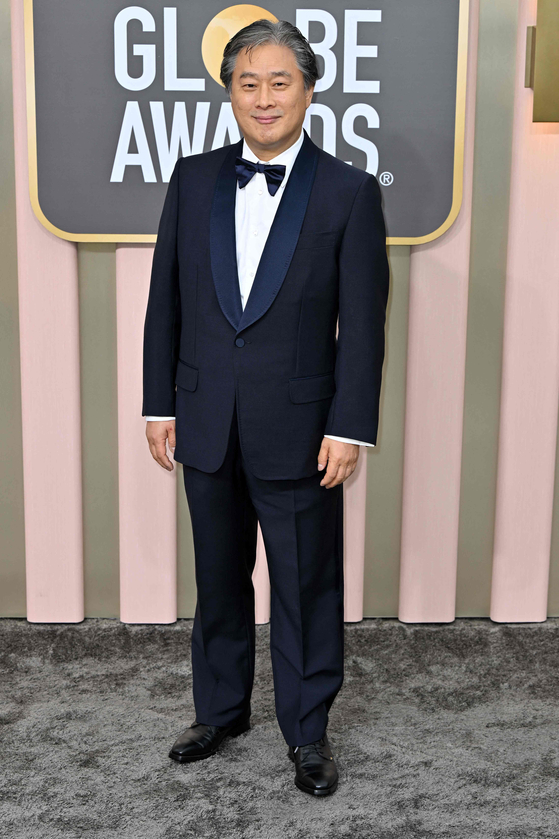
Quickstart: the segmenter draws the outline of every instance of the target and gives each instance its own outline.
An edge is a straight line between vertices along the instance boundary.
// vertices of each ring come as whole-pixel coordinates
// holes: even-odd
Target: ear
[[[313,94],[314,94],[314,85],[311,87],[305,92],[306,108],[308,108],[311,103]]]

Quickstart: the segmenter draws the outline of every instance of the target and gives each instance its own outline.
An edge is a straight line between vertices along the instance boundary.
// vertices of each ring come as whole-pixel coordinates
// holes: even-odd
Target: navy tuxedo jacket
[[[178,159],[171,176],[158,229],[144,329],[142,415],[176,416],[175,460],[206,472],[215,472],[224,460],[235,400],[238,412],[241,450],[250,470],[261,480],[295,479],[317,474],[317,456],[325,433],[376,443],[385,341],[384,332],[389,283],[385,227],[377,178],[322,151],[306,133],[279,205],[243,312],[237,271],[235,234],[236,156],[242,153],[242,140],[212,151]]]

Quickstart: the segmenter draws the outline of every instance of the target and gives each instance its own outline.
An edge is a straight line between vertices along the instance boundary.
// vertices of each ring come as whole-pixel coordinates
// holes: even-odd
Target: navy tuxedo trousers
[[[219,470],[209,473],[183,465],[184,482],[193,530],[197,599],[192,638],[193,693],[197,722],[228,726],[249,710],[254,676],[255,646],[255,622],[252,574],[255,563],[258,521],[263,535],[271,583],[270,648],[278,724],[288,745],[296,746],[316,741],[325,734],[330,708],[343,682],[343,483],[329,489],[319,485],[325,471],[298,479],[264,480],[253,475],[243,457],[239,442],[237,408],[235,404],[225,458]]]

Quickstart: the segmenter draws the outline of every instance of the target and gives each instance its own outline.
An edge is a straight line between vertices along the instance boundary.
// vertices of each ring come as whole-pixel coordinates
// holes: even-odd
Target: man
[[[302,127],[318,75],[315,54],[298,29],[286,21],[273,22],[262,19],[240,30],[225,47],[220,73],[244,140],[209,152],[179,159],[171,176],[155,247],[144,337],[144,396],[142,412],[147,418],[147,437],[152,455],[166,470],[173,468],[166,451],[167,442],[184,469],[185,488],[193,529],[197,599],[192,638],[193,691],[196,719],[171,748],[170,757],[182,763],[214,755],[224,738],[248,731],[254,670],[254,593],[252,584],[258,521],[261,525],[271,580],[270,640],[277,719],[295,767],[295,784],[312,795],[328,795],[337,789],[338,775],[326,732],[328,712],[343,682],[343,483],[355,469],[360,446],[376,444],[389,278],[380,190],[375,177],[318,149]]]

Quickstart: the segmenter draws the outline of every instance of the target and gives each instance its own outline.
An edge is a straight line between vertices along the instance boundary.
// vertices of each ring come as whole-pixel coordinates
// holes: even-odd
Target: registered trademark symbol
[[[383,172],[379,178],[380,183],[385,186],[389,186],[393,184],[394,178],[393,174],[390,172]]]

